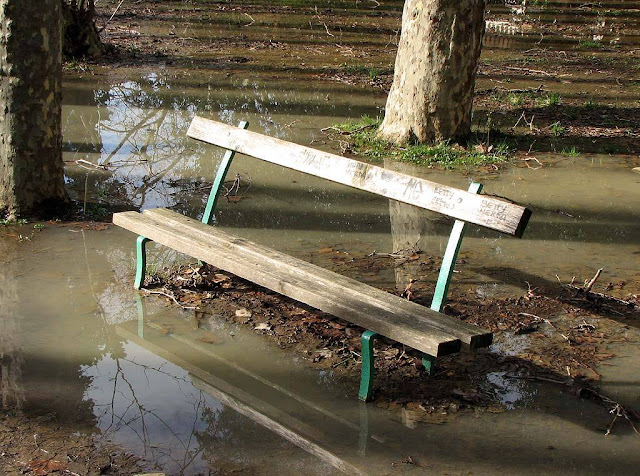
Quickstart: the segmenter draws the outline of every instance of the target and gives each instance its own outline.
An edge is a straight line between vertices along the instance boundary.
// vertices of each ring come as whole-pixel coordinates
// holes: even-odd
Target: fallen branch
[[[584,289],[584,293],[589,293],[591,289],[596,282],[600,276],[604,268],[600,268],[589,282],[585,284]]]

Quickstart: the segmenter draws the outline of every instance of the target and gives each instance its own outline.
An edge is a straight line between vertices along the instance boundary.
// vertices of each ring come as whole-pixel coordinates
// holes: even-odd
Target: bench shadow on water
[[[206,330],[216,336],[214,344],[201,341],[186,312],[147,297],[139,307],[137,294],[131,289],[134,236],[122,230],[85,230],[80,226],[49,226],[27,242],[0,236],[4,273],[0,278],[0,308],[3,406],[20,406],[31,413],[57,411],[66,424],[78,426],[78,431],[94,431],[159,464],[170,473],[192,473],[209,468],[252,471],[261,474],[329,474],[338,469],[377,474],[473,470],[478,473],[513,472],[631,472],[640,462],[633,434],[623,428],[614,437],[602,438],[611,417],[601,407],[559,394],[557,388],[505,378],[498,365],[482,379],[511,410],[501,414],[464,415],[440,426],[420,424],[410,410],[385,410],[356,402],[357,382],[343,382],[329,371],[312,370],[296,357],[274,348],[253,332],[211,317]],[[324,91],[270,90],[258,82],[238,82],[234,92],[198,88],[173,96],[170,82],[154,74],[141,79],[96,86],[83,81],[67,84],[65,112],[65,156],[69,188],[90,215],[104,213],[108,203],[127,210],[166,206],[194,217],[201,215],[219,152],[185,138],[186,128],[194,112],[209,111],[213,118],[232,123],[248,118],[251,129],[305,144],[328,148],[318,130],[344,118],[376,113],[380,97],[347,108],[354,98],[340,98],[327,106]],[[629,291],[638,290],[638,215],[632,197],[638,197],[637,180],[617,158],[593,156],[579,160],[548,156],[551,167],[540,169],[507,168],[500,176],[484,173],[471,177],[485,183],[485,192],[508,197],[535,210],[524,240],[506,239],[471,227],[453,286],[488,296],[522,295],[528,283],[552,285],[556,273],[568,282],[571,276],[590,277],[599,266],[607,267],[609,281],[628,280]],[[441,257],[450,225],[414,209],[239,157],[229,175],[243,179],[240,195],[223,202],[216,216],[218,226],[306,259],[332,265],[314,251],[328,247],[353,255],[381,251],[388,252],[414,245]],[[353,276],[377,285],[402,287],[421,270],[398,266],[374,275]],[[397,165],[405,171],[466,189],[469,178],[461,174],[419,170]],[[638,381],[624,368],[611,380],[631,388],[621,396],[636,402]],[[180,258],[155,246],[151,261],[168,264]],[[518,341],[494,347],[495,359],[517,353]]]

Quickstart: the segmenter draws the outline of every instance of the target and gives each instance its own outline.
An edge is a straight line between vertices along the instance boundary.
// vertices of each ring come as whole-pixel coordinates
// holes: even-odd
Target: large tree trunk
[[[61,0],[0,0],[0,205],[0,210],[10,217],[33,215],[45,215],[53,212],[67,200],[64,184],[61,139]]]
[[[379,131],[379,137],[395,143],[438,141],[450,140],[461,142],[467,139],[470,133],[472,104],[476,74],[484,30],[484,0],[406,0],[403,13],[401,36],[395,64],[394,80],[387,102],[384,120]]]
[[[101,41],[94,21],[95,15],[95,0],[60,0],[62,9],[63,34],[63,52],[65,56],[74,58],[89,57],[94,59],[100,57],[105,51],[105,47]]]

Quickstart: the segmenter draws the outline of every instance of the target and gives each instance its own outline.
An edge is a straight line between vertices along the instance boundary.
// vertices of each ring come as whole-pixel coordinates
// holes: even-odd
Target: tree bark
[[[67,200],[65,188],[61,144],[61,84],[62,80],[61,61],[61,7],[60,0],[27,1],[23,0],[0,0],[0,209],[9,217],[36,215],[45,215],[56,212]]]
[[[379,131],[379,137],[394,143],[441,141],[452,140],[461,143],[468,138],[471,128],[471,112],[477,67],[485,28],[484,15],[485,0],[406,0],[403,13],[401,37],[396,59],[393,84],[387,100],[385,117]]]
[[[105,51],[105,47],[101,41],[99,34],[94,21],[95,15],[95,1],[93,0],[78,2],[74,0],[60,0],[62,9],[63,39],[63,52],[66,57],[76,58],[89,57],[93,59],[99,58]]]

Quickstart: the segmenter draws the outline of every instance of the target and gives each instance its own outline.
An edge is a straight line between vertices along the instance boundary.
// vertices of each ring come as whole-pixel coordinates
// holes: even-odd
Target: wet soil
[[[637,336],[636,328],[640,318],[640,296],[631,294],[625,300],[585,291],[583,287],[560,285],[552,289],[530,289],[526,295],[517,298],[485,299],[454,293],[444,311],[450,316],[482,327],[494,332],[494,345],[487,349],[439,358],[435,373],[427,377],[419,354],[393,341],[383,340],[376,348],[376,368],[375,405],[382,407],[401,407],[416,412],[415,420],[439,423],[463,413],[482,411],[499,412],[508,407],[487,376],[496,375],[506,379],[526,379],[557,383],[568,395],[595,398],[609,408],[615,403],[597,391],[600,378],[598,366],[615,355],[608,349],[612,344],[633,341]],[[253,329],[284,349],[292,350],[301,356],[314,368],[331,370],[341,378],[357,382],[360,374],[360,336],[365,329],[311,308],[212,267],[185,267],[167,270],[149,279],[147,294],[159,295],[170,304],[193,310],[192,322],[195,327],[206,328],[207,318],[213,314]],[[386,290],[427,306],[433,293],[432,286],[415,281],[401,293],[393,289]],[[368,256],[358,257],[349,256],[351,269],[372,270],[372,260],[379,267],[390,266],[389,260]],[[204,343],[217,344],[212,333],[212,341]],[[171,327],[162,331],[171,334]],[[630,408],[629,414],[638,415]]]
[[[475,128],[494,141],[505,140],[519,150],[522,156],[533,156],[534,152],[611,153],[636,155],[640,150],[640,129],[638,68],[640,49],[625,40],[640,35],[637,9],[614,10],[589,4],[576,11],[569,6],[530,7],[523,16],[502,5],[491,5],[487,14],[488,26],[478,76],[474,109]],[[348,2],[332,2],[331,6],[311,8],[304,2],[235,2],[219,4],[145,1],[121,5],[109,1],[98,4],[98,25],[103,26],[102,39],[116,47],[116,52],[94,64],[72,63],[67,73],[100,74],[96,67],[117,68],[124,74],[132,68],[164,68],[190,71],[188,75],[259,76],[269,80],[324,81],[377,90],[384,96],[391,85],[401,18],[402,2],[364,2],[355,8]]]
[[[391,83],[403,2],[359,2],[332,2],[332,7],[310,8],[306,2],[209,2],[155,1],[123,2],[107,0],[98,3],[98,23],[103,39],[115,46],[115,52],[97,61],[66,63],[66,77],[110,76],[128,78],[132,71],[166,69],[197,84],[200,77],[222,79],[257,75],[269,81],[298,82],[317,81],[357,87],[384,96]],[[493,5],[476,87],[474,127],[483,134],[515,143],[521,156],[535,167],[535,152],[599,153],[624,155],[630,167],[640,167],[639,49],[624,39],[638,36],[638,10],[627,8],[624,21],[618,21],[620,13],[592,4],[580,5],[580,21],[548,21],[553,12],[540,9],[517,21],[506,7]],[[501,412],[508,406],[490,379],[529,379],[556,383],[568,398],[584,397],[597,399],[608,411],[617,409],[617,403],[598,393],[599,366],[614,356],[611,345],[637,340],[640,314],[638,296],[625,293],[623,283],[609,283],[602,291],[615,293],[620,299],[584,291],[581,286],[538,287],[519,297],[487,299],[454,291],[443,312],[495,332],[495,344],[491,349],[439,358],[435,375],[427,378],[419,356],[393,342],[383,341],[377,346],[375,404],[381,407],[400,407],[414,411],[416,420],[438,423],[468,412]],[[315,368],[330,369],[344,380],[358,381],[361,329],[215,269],[186,267],[149,282],[151,291],[172,306],[193,307],[193,324],[206,329],[206,315],[215,314],[250,327],[283,348],[296,352]],[[120,449],[96,439],[93,426],[79,433],[77,422],[70,426],[54,415],[28,415],[0,412],[0,474],[133,474],[146,464]],[[333,257],[332,268],[348,267],[368,273],[397,264],[376,256],[349,257],[349,263],[326,250],[321,253]],[[402,294],[427,306],[434,289],[418,281]],[[32,227],[5,229],[3,233],[19,241],[28,240],[38,231]],[[500,25],[518,31],[504,36],[493,34]],[[86,223],[86,229],[105,229],[103,224]],[[623,408],[632,419],[637,416],[632,409]],[[108,221],[108,210],[100,218]]]
[[[61,421],[53,414],[38,416],[28,416],[17,412],[6,413],[0,412],[0,473],[7,476],[24,475],[44,476],[49,474],[84,475],[129,475],[140,472],[144,465],[138,457],[128,453],[113,445],[105,442],[100,442],[92,435],[96,428],[88,427],[83,431],[78,431],[78,423],[71,424],[65,421]]]

